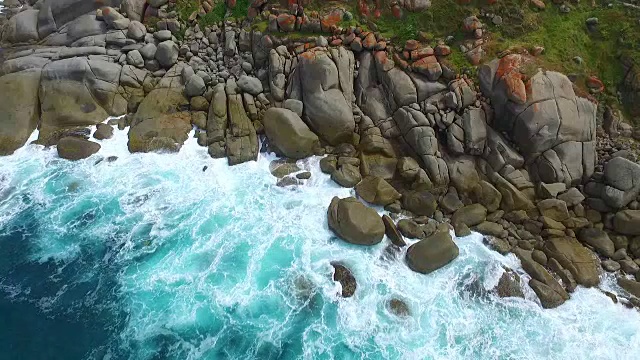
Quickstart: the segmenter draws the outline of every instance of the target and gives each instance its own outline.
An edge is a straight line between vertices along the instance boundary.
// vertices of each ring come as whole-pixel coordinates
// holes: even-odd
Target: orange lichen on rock
[[[343,14],[342,10],[338,9],[335,9],[323,17],[321,19],[321,26],[322,30],[326,32],[330,31],[332,27],[334,27],[342,20]]]
[[[524,76],[520,71],[521,67],[529,60],[520,54],[510,54],[500,59],[496,73],[496,77],[502,80],[505,84],[507,88],[507,95],[510,100],[520,104],[526,103],[527,99],[527,91],[524,80]]]

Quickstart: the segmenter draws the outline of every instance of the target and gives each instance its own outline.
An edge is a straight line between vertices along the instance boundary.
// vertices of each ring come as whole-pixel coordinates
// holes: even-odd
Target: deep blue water
[[[297,188],[279,188],[269,172],[269,155],[256,162],[229,168],[223,160],[213,160],[191,138],[179,154],[127,154],[125,132],[117,132],[114,139],[103,141],[101,153],[74,164],[57,158],[54,150],[31,145],[0,161],[0,359],[513,359],[604,359],[637,358],[640,353],[640,314],[614,304],[596,289],[579,289],[567,303],[555,310],[542,310],[530,289],[524,289],[528,299],[499,299],[481,290],[494,287],[505,265],[520,271],[518,260],[486,250],[478,235],[456,240],[462,253],[452,264],[429,275],[414,274],[403,264],[403,254],[385,256],[386,238],[382,244],[368,248],[349,245],[332,236],[326,225],[326,208],[334,195],[348,196],[352,190],[336,187],[318,168],[318,158],[300,163],[314,174],[309,182]],[[339,287],[331,278],[331,261],[341,261],[353,270],[359,285],[355,296],[346,300],[338,297]],[[411,316],[400,319],[388,310],[387,301],[397,297],[408,304]],[[111,154],[120,157],[113,163],[95,161]],[[604,276],[603,287],[615,291],[613,282]]]

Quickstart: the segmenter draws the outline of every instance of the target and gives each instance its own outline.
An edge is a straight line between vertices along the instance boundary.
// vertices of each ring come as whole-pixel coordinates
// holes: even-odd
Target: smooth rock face
[[[569,215],[566,203],[560,200],[554,199],[546,199],[538,202],[537,206],[541,214],[545,216],[549,217],[557,221],[563,221],[568,219]]]
[[[319,145],[319,139],[308,127],[297,114],[287,109],[279,108],[271,108],[265,112],[263,120],[265,131],[271,145],[275,147],[280,154],[293,159],[301,159],[312,155],[314,150]]]
[[[547,183],[562,182],[569,185],[574,185],[588,179],[594,171],[596,159],[595,148],[596,107],[587,100],[576,96],[571,82],[565,75],[549,71],[536,73],[524,84],[518,74],[520,67],[525,66],[529,60],[526,56],[512,54],[483,65],[479,68],[480,87],[485,95],[491,98],[495,113],[495,125],[497,131],[506,131],[511,139],[518,145],[525,159],[532,164],[531,169],[533,177]],[[519,88],[528,90],[524,92],[513,91]]]
[[[401,196],[388,182],[381,178],[376,176],[368,176],[363,179],[355,188],[357,195],[369,203],[376,205],[380,205],[385,206],[401,198]]]
[[[179,53],[179,49],[177,45],[171,40],[167,40],[157,45],[157,50],[155,54],[155,58],[163,68],[170,68],[177,61]]]
[[[607,205],[615,209],[622,208],[637,198],[640,193],[640,165],[622,157],[615,157],[607,162],[604,167],[605,187],[603,191],[600,195]]]
[[[529,284],[534,290],[538,296],[544,308],[551,308],[556,307],[568,300],[569,296],[565,290],[553,276],[541,265],[537,262],[533,260],[531,251],[524,250],[520,248],[515,248],[514,252],[520,261],[524,270],[532,277]]]
[[[340,89],[339,85],[338,70],[335,63],[323,52],[305,52],[299,58],[299,64],[296,70],[300,73],[302,96],[305,112],[305,119],[318,135],[333,145],[350,141],[355,127],[351,106]]]
[[[188,97],[200,96],[205,92],[206,86],[204,80],[200,76],[193,74],[188,80],[185,85],[185,92]]]
[[[10,42],[15,43],[36,41],[39,39],[38,30],[38,20],[39,10],[28,9],[17,14],[9,19],[9,21],[4,30],[3,38]]]
[[[534,291],[540,300],[543,308],[548,309],[556,308],[564,303],[566,299],[563,298],[558,292],[554,291],[551,287],[547,285],[542,282],[532,278],[529,282],[529,285]]]
[[[258,141],[255,129],[244,108],[241,94],[228,95],[227,102],[229,126],[229,130],[226,135],[226,153],[229,165],[235,165],[246,162],[256,160],[258,153]]]
[[[70,137],[64,137],[59,140],[57,146],[57,150],[60,157],[65,159],[74,161],[86,158],[98,152],[101,146],[99,144],[81,138],[68,136]]]
[[[107,124],[101,123],[102,124],[97,124],[96,129],[96,130],[93,135],[94,138],[98,140],[102,140],[109,139],[113,136],[113,127]]]
[[[403,247],[406,246],[406,242],[404,240],[402,234],[401,234],[391,218],[387,215],[382,215],[382,219],[385,226],[385,233],[389,238],[393,244],[399,247]]]
[[[75,0],[44,0],[38,14],[38,29],[39,37],[43,38],[61,28],[66,24],[83,15],[89,13],[106,6],[116,7],[120,6],[121,0],[105,0],[97,1]]]
[[[549,259],[555,259],[563,268],[568,270],[573,276],[578,284],[588,287],[597,286],[599,283],[599,278],[597,262],[591,251],[590,251],[573,238],[566,237],[562,238],[551,238],[545,241],[544,251]]]
[[[335,171],[331,173],[331,179],[340,185],[349,188],[353,187],[361,181],[361,176],[359,168],[353,165],[349,164],[344,164]]]
[[[437,204],[435,197],[429,192],[425,190],[420,190],[418,191],[412,191],[407,193],[403,195],[402,199],[403,207],[408,210],[417,215],[424,216],[432,216],[436,210]]]
[[[640,235],[640,210],[624,210],[618,212],[615,216],[613,221],[614,229],[618,232],[622,234],[629,235]]]
[[[367,207],[355,198],[351,197],[340,199],[334,196],[328,210],[328,220],[329,228],[337,234],[342,239],[350,243],[360,245],[375,245],[381,241],[385,233],[385,227],[381,218],[374,209]]]
[[[190,103],[184,96],[180,88],[159,88],[151,91],[143,100],[134,116],[129,134],[128,148],[130,152],[147,152],[160,150],[169,151],[177,151],[187,138],[192,128],[190,114],[180,110]]]
[[[118,116],[127,113],[127,102],[122,95],[119,88],[122,66],[102,60],[89,60],[85,58],[74,57],[49,63],[43,68],[40,84],[39,95],[41,107],[41,123],[39,137],[40,143],[49,144],[57,131],[78,126],[88,126],[103,122],[109,116]]]
[[[479,204],[473,204],[464,207],[455,212],[451,220],[453,224],[464,224],[468,226],[473,226],[477,225],[481,223],[486,220],[487,211],[485,207]]]
[[[144,38],[147,33],[146,28],[143,24],[138,21],[131,21],[128,27],[127,35],[128,37],[136,40],[140,40]]]
[[[0,156],[10,154],[20,147],[24,145],[27,140],[38,124],[39,113],[38,89],[40,81],[40,71],[25,70],[25,71],[10,74],[0,77],[0,94],[2,94],[2,100],[0,100]]]
[[[640,298],[640,282],[635,281],[624,278],[618,278],[618,285],[619,285],[629,293],[634,296]]]
[[[408,265],[412,270],[420,273],[427,274],[444,266],[454,260],[459,254],[459,249],[448,232],[438,232],[438,233],[420,241],[407,249],[406,260]]]
[[[578,239],[582,242],[588,244],[593,247],[596,251],[602,255],[610,258],[614,255],[615,249],[614,243],[612,242],[607,233],[602,230],[595,228],[583,228],[578,234]]]
[[[243,75],[238,79],[237,84],[240,89],[245,92],[249,93],[253,95],[257,95],[263,91],[262,83],[257,78],[245,75]]]

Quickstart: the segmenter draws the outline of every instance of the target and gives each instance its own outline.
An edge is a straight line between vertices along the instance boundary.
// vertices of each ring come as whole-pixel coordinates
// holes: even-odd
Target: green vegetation
[[[201,17],[198,22],[201,27],[214,25],[218,23],[224,19],[226,12],[226,7],[225,2],[221,1],[215,4],[211,12],[208,13]]]
[[[458,37],[463,19],[478,12],[473,2],[466,5],[461,5],[455,0],[433,0],[430,8],[424,11],[414,13],[405,11],[403,19],[399,20],[392,16],[392,14],[385,12],[381,18],[375,21],[381,33],[385,36],[401,42],[411,39],[418,39],[418,32],[426,32],[442,38],[451,35]]]
[[[198,18],[198,24],[201,26],[210,26],[218,23],[224,20],[227,14],[227,9],[224,0],[219,0],[213,4],[213,8],[210,12]],[[192,13],[199,10],[200,5],[200,0],[176,0],[176,10],[181,21],[187,22]],[[237,19],[246,18],[250,0],[237,0],[236,7],[230,11],[230,17]]]
[[[574,75],[577,80],[576,85],[584,87],[584,79],[594,75],[600,78],[606,86],[606,93],[598,95],[600,100],[611,102],[618,101],[616,92],[624,76],[620,58],[640,59],[640,10],[625,7],[619,4],[608,6],[608,2],[600,0],[601,4],[594,6],[589,3],[565,3],[571,10],[567,13],[560,11],[560,7],[547,0],[547,9],[541,10],[532,5],[531,0],[497,0],[490,6],[486,0],[473,0],[467,4],[460,4],[458,0],[432,0],[432,6],[425,11],[414,13],[405,11],[402,19],[395,19],[389,10],[385,10],[381,18],[373,20],[382,35],[399,44],[409,39],[416,39],[435,45],[437,41],[448,39],[453,52],[446,61],[457,70],[473,74],[473,67],[459,50],[459,46],[471,38],[462,31],[462,20],[471,15],[479,15],[482,8],[486,12],[498,15],[502,18],[502,24],[494,25],[489,18],[480,17],[489,33],[483,46],[487,54],[484,60],[489,60],[507,51],[522,49],[530,50],[535,46],[542,46],[546,51],[537,59],[542,67]],[[355,17],[342,19],[338,25],[342,27],[359,26],[367,30],[365,23],[374,19],[364,19],[357,16],[356,1],[317,1],[312,2],[306,7],[307,11],[317,10],[321,11],[334,7],[341,7],[351,12]],[[219,0],[212,11],[199,19],[200,26],[207,26],[221,21],[228,15],[236,19],[246,17],[250,0],[238,0],[235,8],[228,13],[224,1]],[[176,8],[182,21],[186,21],[193,11],[198,10],[198,0],[176,0]],[[295,39],[320,35],[295,32],[274,35]],[[268,27],[268,22],[263,20],[253,24],[251,28],[264,32]],[[598,25],[592,30],[587,29],[586,20],[593,17],[598,18]]]
[[[539,13],[535,20],[538,25],[535,30],[516,36],[510,36],[496,28],[495,32],[498,36],[494,45],[497,52],[516,46],[529,47],[537,45],[544,46],[546,50],[541,58],[542,62],[546,67],[567,73],[575,74],[581,77],[596,75],[604,82],[607,88],[614,90],[624,77],[623,70],[618,58],[622,55],[628,55],[636,59],[640,53],[640,28],[636,19],[623,8],[592,8],[588,6],[577,6],[569,14],[563,14],[555,7],[548,8],[544,11]],[[599,18],[599,24],[594,31],[590,32],[585,23],[587,19],[593,17]],[[584,61],[574,61],[575,57],[579,57]]]
[[[255,22],[252,24],[252,28],[257,31],[261,31],[259,32],[264,33],[267,31],[269,25],[267,20],[263,20],[259,22]]]
[[[199,1],[195,0],[176,0],[176,10],[181,21],[187,22],[189,17],[194,11],[198,11],[199,7]]]
[[[236,19],[239,19],[244,18],[247,16],[247,12],[250,5],[248,0],[237,0],[235,8],[232,11],[231,16]]]
[[[423,38],[444,39],[453,35],[452,53],[447,60],[457,69],[470,68],[470,64],[459,51],[458,46],[469,36],[461,31],[462,23],[467,16],[480,14],[480,9],[502,16],[503,24],[495,26],[489,18],[479,18],[487,27],[490,34],[484,47],[487,52],[486,61],[508,50],[519,49],[530,49],[535,46],[541,46],[546,49],[538,59],[542,67],[573,75],[578,79],[576,84],[584,89],[584,79],[595,75],[604,82],[607,92],[597,95],[601,101],[617,102],[616,92],[624,76],[624,70],[619,58],[640,59],[640,10],[628,8],[618,4],[610,6],[607,1],[593,7],[590,3],[571,3],[569,13],[562,13],[559,6],[547,1],[547,9],[539,10],[528,0],[499,0],[493,5],[478,1],[463,5],[454,0],[432,0],[432,8],[420,13],[405,12],[403,20],[396,19],[388,12],[375,22],[381,33],[397,42]],[[586,25],[586,20],[593,17],[598,18],[598,24],[591,32]]]

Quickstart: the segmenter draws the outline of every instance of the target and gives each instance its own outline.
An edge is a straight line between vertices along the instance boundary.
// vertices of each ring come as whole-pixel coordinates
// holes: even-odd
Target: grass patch
[[[267,31],[269,24],[267,20],[261,20],[263,21],[255,22],[251,25],[253,29],[262,33],[264,33]]]
[[[624,78],[623,68],[619,60],[620,56],[627,55],[634,59],[638,59],[640,55],[640,28],[635,16],[622,7],[606,8],[594,8],[584,5],[577,5],[569,14],[561,14],[557,7],[550,7],[536,15],[535,22],[540,25],[535,29],[516,36],[492,29],[497,35],[489,55],[493,56],[498,52],[513,47],[525,47],[529,48],[537,45],[545,47],[545,54],[539,58],[546,68],[569,74],[575,74],[582,78],[593,75],[598,76],[610,91],[609,96],[615,96],[615,90]],[[599,18],[599,24],[595,31],[588,31],[585,21],[592,17]],[[583,59],[581,64],[573,60],[577,56]]]
[[[211,26],[220,22],[223,20],[226,14],[226,7],[225,2],[221,1],[214,5],[213,9],[208,13],[201,17],[198,22],[201,27]]]
[[[435,37],[443,38],[450,35],[456,36],[459,32],[464,18],[473,14],[478,11],[475,7],[476,1],[471,2],[470,4],[462,5],[455,0],[434,0],[430,8],[421,12],[411,12],[405,11],[402,19],[398,20],[387,12],[383,13],[380,19],[374,20],[383,36],[402,42],[411,39],[417,39],[419,31],[431,34]]]
[[[199,1],[195,0],[176,0],[176,10],[181,21],[187,22],[190,15],[195,11],[199,11]]]
[[[237,0],[235,8],[232,11],[231,16],[236,19],[241,19],[247,17],[247,14],[249,6],[249,0]]]

